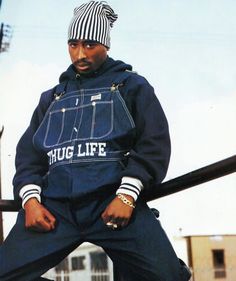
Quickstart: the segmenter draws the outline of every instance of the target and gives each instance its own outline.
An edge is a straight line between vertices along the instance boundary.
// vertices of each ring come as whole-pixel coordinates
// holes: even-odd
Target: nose
[[[77,49],[77,56],[78,60],[80,60],[86,58],[86,54],[84,48],[81,44],[78,44]]]

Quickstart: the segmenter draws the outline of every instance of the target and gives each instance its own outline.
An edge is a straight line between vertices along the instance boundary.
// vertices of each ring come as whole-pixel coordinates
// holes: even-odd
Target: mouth
[[[87,63],[83,62],[80,62],[82,63],[75,63],[75,66],[77,69],[78,70],[81,72],[83,72],[89,70],[91,66],[91,64],[86,62]]]

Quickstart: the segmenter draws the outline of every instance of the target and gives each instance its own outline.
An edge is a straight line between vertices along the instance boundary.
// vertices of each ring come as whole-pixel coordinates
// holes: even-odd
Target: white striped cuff
[[[136,201],[140,193],[143,188],[143,184],[142,183],[139,179],[131,177],[128,177],[126,176],[122,178],[121,184],[116,193],[116,194],[120,194],[120,193],[132,196],[135,201]]]
[[[31,198],[36,198],[41,204],[41,199],[40,195],[41,191],[41,187],[33,184],[29,184],[21,188],[19,195],[22,199],[22,208],[24,208],[25,203]]]

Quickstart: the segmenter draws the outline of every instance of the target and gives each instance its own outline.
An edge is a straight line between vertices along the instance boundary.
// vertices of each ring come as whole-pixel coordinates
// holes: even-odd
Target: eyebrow
[[[89,40],[84,40],[84,43],[97,44],[102,44],[98,42],[99,41],[93,40],[91,40],[87,39]]]
[[[77,42],[82,41],[83,43],[98,44],[102,44],[95,40],[84,39],[84,40],[70,39],[69,41],[68,39],[68,44],[71,43],[79,43]]]

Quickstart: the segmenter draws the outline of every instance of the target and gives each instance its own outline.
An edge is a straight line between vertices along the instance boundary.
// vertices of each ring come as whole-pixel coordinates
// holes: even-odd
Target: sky
[[[119,16],[111,33],[111,49],[108,54],[115,59],[119,59],[133,65],[133,69],[146,78],[155,89],[156,94],[162,105],[169,123],[172,146],[172,154],[168,173],[165,180],[169,180],[204,166],[235,155],[236,132],[235,128],[236,116],[236,52],[236,1],[232,0],[112,0],[108,2]],[[38,102],[41,92],[54,86],[58,81],[59,76],[70,64],[67,48],[67,29],[74,8],[83,2],[71,0],[43,0],[39,1],[21,0],[3,0],[0,12],[0,21],[13,26],[13,35],[9,51],[0,55],[0,124],[5,128],[1,142],[2,195],[4,199],[12,198],[12,178],[14,174],[14,164],[15,148],[18,140],[28,125],[33,111]],[[236,174],[227,176],[170,196],[150,202],[150,206],[160,210],[162,224],[170,237],[181,235],[218,234],[236,234],[236,226],[233,222],[236,212],[236,205],[234,201],[236,196]],[[15,220],[15,214],[4,213],[4,234],[8,233]]]

